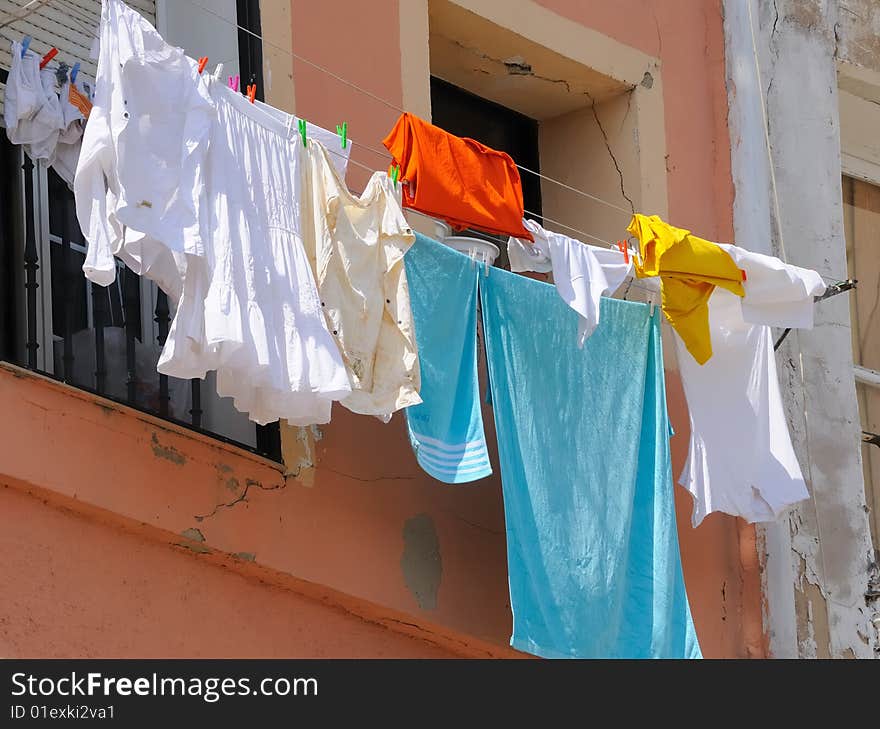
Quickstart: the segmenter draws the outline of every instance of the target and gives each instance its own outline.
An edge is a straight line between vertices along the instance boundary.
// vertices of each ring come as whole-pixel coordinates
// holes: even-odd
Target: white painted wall
[[[828,281],[847,277],[843,228],[838,99],[835,61],[838,3],[833,0],[724,0],[732,169],[736,191],[734,221],[738,244],[754,250],[773,253],[796,265],[817,269]],[[815,329],[793,333],[778,354],[779,374],[794,444],[812,496],[800,504],[780,524],[763,527],[765,615],[773,655],[780,657],[872,657],[876,639],[865,598],[872,552],[860,457],[860,429],[853,375],[848,298],[844,294],[817,305]],[[782,236],[777,235],[760,97],[764,96],[776,179]],[[752,9],[762,83],[757,83],[748,2]]]

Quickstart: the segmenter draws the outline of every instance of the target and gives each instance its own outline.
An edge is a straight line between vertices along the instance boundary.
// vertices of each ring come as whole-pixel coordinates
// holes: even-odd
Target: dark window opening
[[[432,123],[457,136],[472,138],[492,148],[508,153],[516,163],[536,172],[540,172],[539,145],[539,125],[538,121],[501,105],[487,100],[436,77],[431,77],[431,91]],[[536,175],[520,170],[525,209],[537,216],[541,216],[542,208],[540,180]]]
[[[237,13],[239,60],[240,74],[242,81],[241,92],[246,90],[246,84],[256,83],[257,87],[256,98],[261,101],[265,101],[263,83],[263,59],[261,22],[259,0],[237,0]]]

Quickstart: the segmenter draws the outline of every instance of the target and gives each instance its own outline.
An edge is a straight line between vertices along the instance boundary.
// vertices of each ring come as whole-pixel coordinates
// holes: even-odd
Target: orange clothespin
[[[617,246],[621,253],[623,254],[625,263],[629,263],[630,261],[629,256],[629,252],[628,247],[626,241],[618,240],[617,242]]]
[[[743,269],[741,269],[741,273],[742,279],[744,282],[747,281],[747,275],[745,270]]]
[[[39,68],[42,69],[58,54],[58,49],[53,47],[45,55],[39,64]]]
[[[257,90],[257,84],[249,84],[247,87],[247,97],[250,102],[254,103]]]
[[[198,73],[202,74],[208,62],[209,58],[208,56],[198,58]]]

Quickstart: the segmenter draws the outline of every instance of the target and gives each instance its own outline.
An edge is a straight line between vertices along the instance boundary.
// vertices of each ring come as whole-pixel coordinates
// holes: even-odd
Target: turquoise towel
[[[645,304],[602,298],[600,325],[580,351],[570,333],[577,327],[577,314],[560,299],[553,286],[493,268],[481,282],[484,326],[504,496],[514,648],[546,657],[599,658],[696,658],[701,656],[685,592],[676,528],[658,309],[652,318]]]
[[[492,473],[486,444],[480,407],[476,352],[477,290],[480,266],[465,255],[417,233],[416,241],[404,258],[420,361],[422,404],[406,408],[410,440],[420,466],[431,476],[445,483],[460,483],[478,480]]]

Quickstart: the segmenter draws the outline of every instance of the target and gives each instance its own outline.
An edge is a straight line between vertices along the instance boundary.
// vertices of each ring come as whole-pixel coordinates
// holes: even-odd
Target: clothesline
[[[324,73],[392,109],[401,113],[405,113],[404,109],[305,57],[265,39],[264,37],[204,6],[194,0],[186,0],[193,6],[231,26],[259,40],[263,43]],[[629,216],[633,212],[622,207],[548,176],[515,163],[518,169],[535,175],[547,181],[560,186],[582,196],[622,212]],[[534,212],[526,210],[529,215],[541,218],[548,222],[613,248],[614,244],[599,237]],[[352,145],[386,158],[391,159],[391,155],[386,151],[380,150],[357,140],[350,140]],[[350,158],[351,162],[366,171],[374,172],[369,166]],[[821,277],[830,285],[836,285],[841,279]],[[76,7],[67,0],[60,0],[68,8]],[[654,289],[632,284],[647,291],[654,293]],[[48,0],[45,4],[57,2],[58,0]],[[334,150],[328,150],[333,154],[340,155]],[[79,20],[80,25],[85,26],[83,21]]]
[[[190,4],[249,35],[265,44],[320,71],[392,109],[400,113],[405,113],[404,109],[390,101],[379,96],[301,55],[268,41],[262,36],[226,18],[220,14],[192,0],[187,0]],[[569,190],[584,197],[631,216],[632,210],[620,206],[531,169],[515,163],[518,169],[527,172],[547,181]],[[355,142],[356,145],[378,154],[387,154],[362,143]]]
[[[404,113],[404,109],[391,102],[376,95],[351,81],[304,57],[268,41],[262,36],[236,23],[192,0],[187,0],[195,7],[215,17],[228,25],[236,28],[291,57],[305,63],[398,112]],[[518,169],[538,177],[544,180],[630,216],[633,211],[577,188],[547,175],[514,162]],[[377,155],[390,160],[391,156],[387,151],[378,149],[360,141],[352,140],[353,145]],[[604,243],[611,245],[601,239],[568,226],[563,227]],[[72,8],[68,0],[60,1]],[[366,166],[357,163],[361,168]]]

